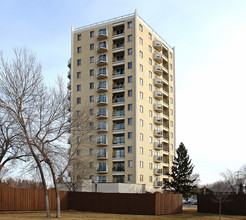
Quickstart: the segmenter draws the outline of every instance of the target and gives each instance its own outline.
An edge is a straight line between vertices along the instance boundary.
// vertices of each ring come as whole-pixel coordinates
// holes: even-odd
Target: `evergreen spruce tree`
[[[164,182],[164,189],[169,189],[175,192],[176,193],[182,193],[184,198],[187,198],[194,194],[197,186],[194,183],[196,179],[191,180],[190,177],[193,171],[194,166],[191,162],[191,160],[189,157],[188,152],[183,143],[181,142],[178,149],[177,150],[177,158],[175,155],[172,169],[172,173],[168,175],[171,177],[171,181],[169,183],[168,181]]]

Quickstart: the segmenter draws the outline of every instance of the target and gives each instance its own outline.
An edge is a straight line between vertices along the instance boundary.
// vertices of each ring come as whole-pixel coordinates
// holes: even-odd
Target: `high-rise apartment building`
[[[69,64],[70,70],[68,76],[70,80],[68,87],[71,91],[71,110],[75,113],[88,107],[88,114],[94,114],[96,119],[90,125],[97,132],[89,137],[90,144],[86,147],[82,147],[78,152],[77,157],[84,155],[89,165],[89,177],[99,182],[118,182],[144,184],[157,188],[161,187],[164,180],[168,180],[166,173],[170,172],[175,151],[175,83],[174,48],[171,47],[145,22],[135,13],[79,28],[72,28],[72,52]],[[74,132],[71,139],[79,141]]]

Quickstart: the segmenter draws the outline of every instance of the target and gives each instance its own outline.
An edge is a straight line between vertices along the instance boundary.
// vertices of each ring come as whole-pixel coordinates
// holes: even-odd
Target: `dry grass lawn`
[[[137,219],[150,220],[154,219],[161,220],[176,220],[183,219],[190,220],[188,219],[206,220],[219,219],[219,215],[211,214],[197,213],[196,209],[195,209],[187,208],[189,209],[184,209],[182,213],[173,215],[152,216],[150,215],[134,215],[112,214],[98,213],[90,212],[68,211],[66,211],[62,212],[62,216],[61,219],[74,220],[80,219],[85,220],[97,220],[101,219],[114,220],[119,219],[124,220],[122,219],[132,220]],[[26,219],[48,219],[44,216],[46,216],[45,212],[31,212],[27,213],[23,212],[0,212],[0,219],[16,220],[17,219],[23,220]],[[223,215],[221,219],[224,220],[246,220],[246,216],[233,216]],[[52,212],[52,219],[55,219],[55,212]]]

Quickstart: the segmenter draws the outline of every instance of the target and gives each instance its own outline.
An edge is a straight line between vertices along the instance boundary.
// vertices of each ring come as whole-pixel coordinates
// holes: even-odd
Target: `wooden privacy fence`
[[[157,215],[177,213],[182,212],[182,194],[173,194],[168,192],[151,194],[113,193],[76,192],[60,191],[61,210],[66,210],[70,209],[82,211],[86,211],[110,213],[133,214],[142,214]],[[45,210],[45,202],[43,190],[35,189],[25,189],[6,187],[0,187],[0,211],[30,211]],[[54,190],[49,190],[49,201],[51,210],[56,210],[56,199]]]
[[[225,199],[221,207],[221,212],[222,214],[235,215],[246,215],[246,194],[229,194]],[[216,197],[213,195],[198,195],[198,206],[197,208],[198,212],[209,213],[219,213],[219,204],[216,200]]]

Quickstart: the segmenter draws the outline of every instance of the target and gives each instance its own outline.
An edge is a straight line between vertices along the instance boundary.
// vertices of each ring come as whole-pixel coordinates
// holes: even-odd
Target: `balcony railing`
[[[103,131],[107,131],[108,129],[107,130],[107,125],[103,124],[104,125],[100,124],[97,126],[97,130],[98,132]]]
[[[163,131],[156,129],[154,131],[154,135],[157,137],[162,137],[163,135]]]
[[[98,79],[101,79],[109,77],[108,76],[108,72],[106,68],[101,69],[97,70],[97,74],[96,75]]]
[[[98,42],[100,43],[98,44],[96,49],[98,53],[105,52],[108,50],[107,43],[106,41],[102,42]]]
[[[161,78],[155,77],[154,80],[154,85],[158,87],[162,87],[163,86],[163,82]]]
[[[159,99],[157,100],[161,100],[163,96],[162,92],[159,90],[155,90],[154,93],[154,98]]]
[[[97,86],[97,90],[96,88],[97,92],[104,92],[108,90],[107,84],[106,83],[104,84],[100,84],[100,82]]]
[[[97,59],[97,65],[99,66],[106,65],[108,62],[107,55],[100,55]]]
[[[162,175],[163,173],[163,169],[155,168],[154,170],[154,174],[157,175]]]
[[[160,116],[155,116],[154,119],[154,123],[158,124],[162,124],[163,122],[163,118],[159,117]]]
[[[97,100],[97,105],[103,105],[107,104],[107,97],[102,98],[98,97]]]
[[[101,151],[97,152],[96,157],[98,160],[101,159],[107,159],[108,157],[108,152],[99,152]]]
[[[160,64],[162,62],[162,58],[161,54],[157,53],[159,52],[154,52],[154,53],[153,57],[156,62]]]
[[[156,39],[154,39],[153,44],[153,46],[156,50],[161,51],[161,47],[162,48],[161,42]]]
[[[158,112],[164,111],[163,110],[163,108],[161,104],[159,103],[155,103],[154,106],[154,110]]]
[[[157,162],[163,162],[163,156],[161,156],[155,155],[154,157],[154,161]]]
[[[108,171],[108,166],[104,167],[97,166],[96,171],[98,173],[107,173]]]
[[[108,32],[106,28],[102,28],[104,29],[100,29],[97,33],[97,39],[99,40],[106,39],[108,36]]]
[[[107,110],[103,111],[97,111],[97,118],[107,118],[108,116]]]
[[[163,183],[163,181],[154,181],[154,187],[158,188],[161,187],[162,187]]]
[[[154,144],[154,148],[157,150],[162,150],[163,148],[163,144],[158,142],[155,142]]]
[[[125,168],[123,167],[113,167],[112,170],[114,172],[124,172],[125,170]]]
[[[97,139],[97,145],[107,145],[107,139]]]
[[[157,75],[161,76],[159,75],[162,75],[163,70],[162,70],[161,66],[160,66],[157,64],[155,64],[154,67],[154,71]]]
[[[67,76],[70,80],[71,78],[71,70],[69,70]]]
[[[67,87],[70,91],[71,89],[71,81],[69,81],[67,85]]]
[[[168,73],[169,72],[167,68],[163,66],[162,69],[164,72]]]

